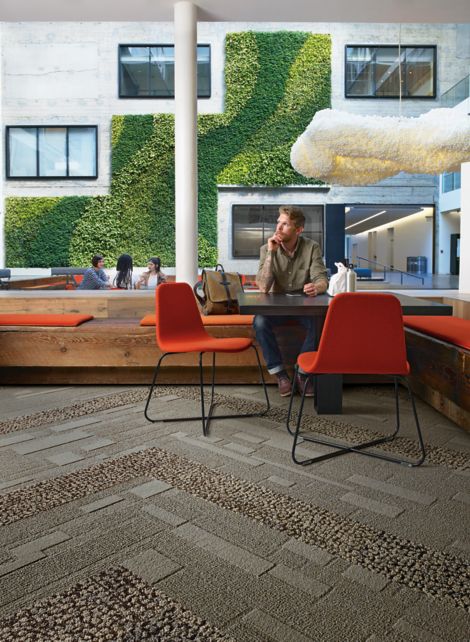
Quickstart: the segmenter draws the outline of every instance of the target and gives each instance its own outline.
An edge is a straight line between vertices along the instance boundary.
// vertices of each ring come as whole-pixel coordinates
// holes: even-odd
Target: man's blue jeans
[[[269,374],[275,374],[284,370],[284,367],[282,358],[274,331],[275,327],[285,324],[287,321],[294,320],[305,327],[307,332],[300,352],[310,352],[316,350],[316,333],[315,322],[312,317],[304,316],[270,316],[256,315],[253,322],[257,340],[261,347]]]

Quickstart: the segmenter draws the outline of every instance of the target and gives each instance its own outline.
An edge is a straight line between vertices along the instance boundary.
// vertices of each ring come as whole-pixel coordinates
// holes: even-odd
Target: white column
[[[197,241],[198,225],[197,221],[198,205],[197,180],[197,35],[196,6],[191,2],[185,0],[176,3],[174,9],[175,33],[175,214],[176,280],[186,282],[193,286],[197,279]]]
[[[470,200],[470,161],[461,165],[461,211],[460,234],[460,264],[459,287],[459,291],[463,293],[470,293]]]

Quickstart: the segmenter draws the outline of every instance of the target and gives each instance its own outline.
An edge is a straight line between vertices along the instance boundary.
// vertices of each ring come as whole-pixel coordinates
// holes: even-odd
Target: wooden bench
[[[155,326],[140,326],[139,319],[125,318],[96,318],[77,327],[0,326],[0,384],[145,384],[150,383],[153,370],[161,354],[156,344]],[[222,354],[217,356],[217,382],[222,383],[252,384],[260,381],[255,355],[252,350],[237,354]],[[168,358],[160,378],[162,383],[181,384],[198,382],[197,356],[183,354]],[[280,348],[287,362],[293,363],[303,337],[303,328],[290,326],[289,333],[279,334]],[[209,333],[217,337],[247,336],[254,337],[252,325],[224,325],[206,325]],[[210,356],[207,356],[207,377],[209,373]],[[266,373],[267,381],[276,381]]]
[[[153,310],[154,292],[134,292],[130,294],[125,292],[90,293],[86,298],[75,292],[52,294],[21,296],[9,296],[1,300],[4,311],[18,314],[37,311],[62,314],[80,311],[94,315],[95,319],[76,328],[4,326],[0,328],[0,384],[146,384],[150,382],[153,369],[161,353],[156,346],[154,326],[140,326],[140,319]],[[470,424],[470,357],[469,350],[415,329],[406,329],[406,339],[412,371],[411,382],[417,394],[444,415],[466,429]],[[222,383],[258,383],[258,375],[253,353],[249,351],[238,355],[220,355],[219,360],[218,380]],[[194,356],[179,355],[169,361],[162,374],[162,383],[197,383],[197,362]],[[278,337],[286,363],[294,363],[303,337],[302,328],[291,326],[287,330],[280,327]],[[208,331],[216,337],[253,336],[252,325],[228,326],[223,317],[224,325],[207,326]],[[344,381],[362,383],[367,380],[348,377]],[[267,376],[267,380],[274,382],[274,378]],[[208,323],[214,322],[213,318],[207,318]]]
[[[437,410],[465,429],[470,430],[470,320],[453,317],[405,317],[405,332],[408,356],[411,368],[410,382],[414,391],[424,400]]]

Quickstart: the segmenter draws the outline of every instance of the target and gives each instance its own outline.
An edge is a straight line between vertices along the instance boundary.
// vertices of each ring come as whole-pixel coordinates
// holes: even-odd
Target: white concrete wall
[[[443,193],[441,190],[439,193],[439,209],[442,215],[446,212],[452,211],[456,210],[460,208],[461,194],[461,190],[459,189],[458,189]],[[442,184],[442,175],[441,177],[441,186]]]
[[[442,213],[439,218],[438,239],[438,248],[437,263],[436,270],[438,274],[450,274],[450,238],[451,234],[458,233],[460,232],[460,222],[461,216],[460,211],[452,211],[448,212]],[[460,198],[459,200],[459,208],[460,206]]]
[[[99,175],[97,180],[35,181],[0,180],[0,199],[9,196],[44,196],[95,195],[108,193],[110,184],[110,121],[113,114],[142,114],[174,111],[174,100],[150,99],[118,99],[118,44],[174,43],[173,23],[0,23],[1,52],[2,56],[0,120],[3,130],[6,125],[81,124],[98,124]],[[398,100],[348,100],[344,98],[344,48],[346,44],[398,44],[398,26],[382,24],[303,23],[282,24],[276,23],[203,23],[198,24],[198,43],[211,45],[212,98],[198,101],[199,113],[218,113],[223,110],[224,90],[223,76],[224,62],[224,40],[227,32],[254,30],[265,31],[296,30],[331,34],[333,43],[332,54],[332,107],[360,113],[398,114]],[[435,183],[431,177],[404,175],[369,188],[340,188],[332,190],[322,202],[369,203],[409,203],[430,204],[436,200]],[[438,95],[468,73],[469,57],[456,57],[457,29],[455,25],[402,25],[402,44],[438,44]],[[438,105],[437,101],[403,100],[403,115],[416,115]],[[224,209],[223,200],[219,203],[221,259],[225,252],[228,209]],[[246,198],[246,192],[240,192],[242,198]]]
[[[407,271],[407,256],[426,256],[428,273],[432,268],[432,219],[427,212],[422,212],[380,227],[373,229],[377,231],[376,256],[379,263],[388,265],[388,249],[389,245],[387,228],[394,228],[393,266],[398,270]],[[369,256],[368,231],[351,237],[351,244],[357,243],[357,255],[366,258],[374,259]]]
[[[461,222],[460,231],[461,235],[460,244],[461,249],[460,256],[460,264],[459,291],[465,293],[470,293],[470,203],[470,162],[462,164],[462,186],[461,193],[462,197],[461,208]]]

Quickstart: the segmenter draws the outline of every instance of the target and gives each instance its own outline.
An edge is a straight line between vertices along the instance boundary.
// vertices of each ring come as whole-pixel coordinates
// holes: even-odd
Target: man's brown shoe
[[[306,375],[298,374],[297,375],[296,385],[300,395],[301,393],[301,396],[306,385],[305,397],[314,397],[314,387],[312,378],[308,379]]]
[[[291,382],[287,376],[286,375],[282,375],[277,377],[278,381],[278,387],[279,393],[281,397],[286,397],[291,395]]]

